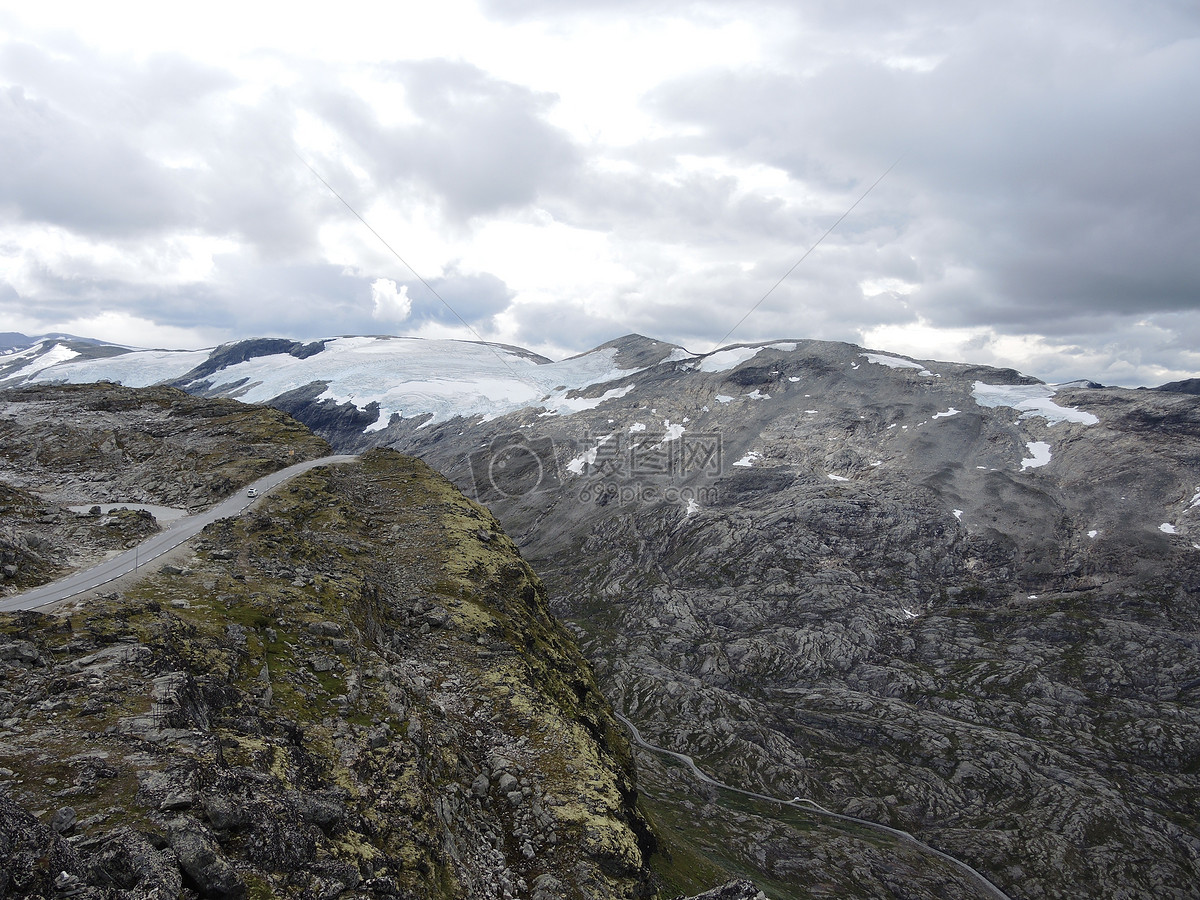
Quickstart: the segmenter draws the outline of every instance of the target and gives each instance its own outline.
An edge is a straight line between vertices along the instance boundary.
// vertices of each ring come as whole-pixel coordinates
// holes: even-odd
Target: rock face
[[[113,597],[85,600],[51,615],[21,614],[0,618],[0,898],[62,895],[96,897],[189,896],[234,900],[266,896],[627,898],[654,894],[647,864],[657,840],[640,811],[631,750],[570,635],[549,614],[543,589],[494,518],[421,463],[389,451],[374,451],[355,464],[308,472],[265,500],[256,512],[206,529],[183,568],[171,566]]]

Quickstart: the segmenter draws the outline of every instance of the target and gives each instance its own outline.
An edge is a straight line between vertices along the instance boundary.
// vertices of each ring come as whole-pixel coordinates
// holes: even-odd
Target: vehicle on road
[[[258,492],[255,488],[250,488],[247,492],[247,496],[250,498],[254,498],[258,496]]]

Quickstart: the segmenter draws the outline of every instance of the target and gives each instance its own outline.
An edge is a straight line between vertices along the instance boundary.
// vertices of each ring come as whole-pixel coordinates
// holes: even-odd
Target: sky
[[[839,340],[914,357],[1011,367],[1052,382],[1087,378],[1107,384],[1150,385],[1200,375],[1200,4],[1190,0],[1042,0],[1038,2],[767,0],[704,3],[658,0],[452,0],[376,3],[0,3],[0,331],[65,332],[144,347],[197,348],[246,337],[393,334],[495,340],[561,358],[634,331],[703,353],[721,344],[794,338]]]

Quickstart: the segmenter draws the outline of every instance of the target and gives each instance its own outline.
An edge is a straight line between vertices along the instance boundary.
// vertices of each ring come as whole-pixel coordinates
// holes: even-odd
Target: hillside
[[[1190,897],[1200,874],[1200,633],[1200,402],[1183,394],[1077,386],[1052,388],[1012,372],[905,359],[847,346],[798,341],[661,364],[604,387],[622,395],[570,418],[526,412],[495,420],[425,428],[397,441],[466,486],[476,485],[547,581],[557,613],[576,625],[606,693],[652,742],[688,754],[727,784],[775,796],[811,798],[833,810],[904,829],[981,870],[1011,897]],[[913,896],[938,896],[926,879],[896,878],[893,858],[828,846],[815,819],[785,821],[718,796],[701,803],[646,762],[646,791],[668,798],[681,822],[711,808],[709,845],[757,867],[759,883],[781,896],[888,896],[899,880]],[[479,459],[549,462],[551,447],[558,465],[538,479],[493,464],[484,480]],[[830,859],[859,860],[850,878]]]
[[[435,365],[433,347],[403,364],[411,343],[365,338],[305,358],[270,352],[207,374],[189,390],[286,391],[266,398],[310,424],[340,450],[385,444],[419,456],[490,507],[548,585],[551,609],[573,627],[605,693],[652,744],[691,756],[718,781],[771,797],[810,799],[831,810],[905,830],[981,871],[1011,897],[1191,897],[1200,878],[1200,634],[1200,399],[1186,393],[1046,384],[1013,371],[906,358],[847,345],[798,340],[729,348],[702,356],[636,335],[555,365],[501,353],[539,396],[523,401],[491,350],[468,344]],[[717,790],[662,754],[639,750],[644,802],[654,820],[677,828],[694,858],[753,875],[772,897],[972,896],[958,874],[873,833],[839,827],[826,817]],[[487,415],[467,403],[455,418],[450,397],[479,387],[496,402]],[[341,366],[351,352],[389,361],[374,370]],[[386,391],[366,391],[387,369],[394,377]],[[571,365],[578,378],[556,380],[553,367]],[[68,377],[58,366],[38,377]]]
[[[117,592],[81,599],[51,613],[0,615],[0,897],[73,896],[330,897],[616,898],[654,895],[651,862],[670,879],[671,863],[655,853],[659,841],[640,810],[631,750],[572,638],[549,614],[542,586],[494,518],[417,460],[380,449],[352,464],[317,469],[295,478],[239,519],[219,520],[171,562]],[[247,427],[238,443],[222,445],[220,436],[240,433],[226,404],[175,397],[170,440],[190,431],[185,447],[165,438],[155,464],[142,460],[165,483],[201,444],[212,470],[236,478],[219,459],[252,447],[315,452],[320,444],[273,411],[242,408],[242,427],[274,421],[276,432]],[[165,394],[102,386],[41,392],[35,402],[51,405],[57,395],[75,436],[92,434],[100,417],[147,449]],[[50,496],[125,478],[114,454],[83,453],[70,461],[46,461],[39,486]],[[51,411],[43,406],[37,416],[13,416],[4,446],[11,458],[46,427]],[[41,498],[43,516],[26,526],[48,548],[74,533],[57,522],[70,515]],[[35,403],[27,392],[10,402]]]

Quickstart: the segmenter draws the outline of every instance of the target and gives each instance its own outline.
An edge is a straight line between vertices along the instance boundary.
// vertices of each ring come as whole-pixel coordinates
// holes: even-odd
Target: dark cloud
[[[783,168],[798,181],[855,194],[888,165],[890,155],[907,148],[907,156],[888,182],[840,228],[832,243],[853,244],[876,223],[889,218],[899,226],[895,238],[914,258],[926,261],[917,275],[922,289],[910,299],[933,324],[993,326],[1015,332],[1062,328],[1102,311],[1132,315],[1200,309],[1200,257],[1189,249],[1200,243],[1200,181],[1194,177],[1194,147],[1200,146],[1200,109],[1189,99],[1200,92],[1200,68],[1195,65],[1196,18],[1151,13],[1144,23],[1135,12],[1071,19],[1065,14],[998,15],[969,5],[951,13],[941,29],[919,28],[909,40],[901,32],[932,9],[862,18],[817,5],[819,24],[874,37],[876,47],[927,58],[930,68],[850,53],[786,71],[715,70],[660,86],[647,100],[655,114],[698,128],[693,153],[723,153]],[[848,318],[867,326],[877,324],[860,303],[847,309]],[[856,278],[868,273],[847,270],[842,277]]]

